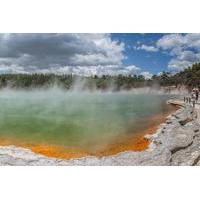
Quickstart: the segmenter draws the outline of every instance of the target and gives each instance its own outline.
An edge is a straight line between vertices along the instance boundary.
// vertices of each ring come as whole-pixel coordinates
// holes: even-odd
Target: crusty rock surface
[[[99,165],[97,166],[106,165],[119,165],[144,166],[142,165],[151,166],[160,166],[183,165],[200,165],[200,128],[199,117],[200,107],[198,104],[195,109],[189,106],[184,105],[182,101],[172,100],[167,102],[170,103],[182,105],[180,109],[168,117],[165,123],[161,125],[155,134],[151,135],[145,135],[150,140],[150,144],[147,150],[140,152],[123,152],[116,155],[99,158],[92,156],[76,159],[66,160],[51,158],[36,154],[31,151],[30,150],[13,146],[0,147],[0,165],[49,165]]]

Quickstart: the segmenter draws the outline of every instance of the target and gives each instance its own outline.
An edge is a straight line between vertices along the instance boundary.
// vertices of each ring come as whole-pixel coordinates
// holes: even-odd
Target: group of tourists
[[[198,88],[194,88],[189,96],[184,97],[184,102],[188,104],[193,106],[194,107],[196,106],[194,105],[198,102],[200,90]]]

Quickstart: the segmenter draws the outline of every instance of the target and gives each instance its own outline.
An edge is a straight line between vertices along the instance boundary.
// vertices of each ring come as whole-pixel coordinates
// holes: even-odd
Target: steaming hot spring
[[[68,92],[57,89],[45,90],[41,90],[23,91],[5,90],[0,91],[0,145],[15,145],[31,149],[35,152],[54,157],[65,158],[71,158],[92,155],[101,156],[113,154],[128,150],[136,150],[134,151],[144,150],[149,143],[142,137],[161,123],[165,116],[171,112],[174,108],[166,104],[166,100],[170,98],[169,95],[150,93],[120,92],[79,92],[74,91]]]

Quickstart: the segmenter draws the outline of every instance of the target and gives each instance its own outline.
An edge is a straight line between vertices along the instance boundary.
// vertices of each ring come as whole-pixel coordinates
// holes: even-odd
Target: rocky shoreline
[[[196,104],[196,108],[194,110],[191,106],[185,105],[181,100],[169,100],[168,103],[178,105],[180,105],[180,109],[174,113],[167,117],[166,122],[160,125],[156,133],[152,135],[145,135],[146,139],[150,140],[150,144],[147,150],[140,152],[131,152],[133,151],[123,152],[113,156],[109,156],[98,158],[99,157],[90,156],[77,159],[65,160],[60,159],[50,158],[40,155],[34,153],[30,150],[13,146],[0,147],[0,165],[13,165],[17,166],[21,165],[25,166],[30,165],[44,166],[59,165],[69,166],[74,165],[94,165],[103,166],[101,165],[109,166],[113,165],[136,166],[173,166],[188,165],[186,166],[200,165],[200,106]]]

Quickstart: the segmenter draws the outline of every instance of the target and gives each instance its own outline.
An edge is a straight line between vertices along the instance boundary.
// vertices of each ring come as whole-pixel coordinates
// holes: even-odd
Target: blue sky
[[[123,34],[113,34],[111,35],[112,39],[117,40],[124,43],[125,45],[124,54],[125,54],[127,58],[123,60],[124,65],[129,65],[133,64],[140,67],[143,70],[148,71],[151,73],[156,74],[162,71],[169,71],[168,67],[168,63],[171,58],[172,57],[168,54],[164,53],[163,51],[159,50],[155,52],[147,51],[143,50],[143,49],[139,50],[134,47],[136,47],[141,45],[144,44],[148,46],[155,46],[156,41],[157,41],[165,35],[163,34],[127,34],[121,33]]]
[[[10,34],[0,34],[0,74],[5,73],[45,73],[68,74],[76,74],[84,76],[99,75],[97,76],[108,75],[116,75],[120,74],[127,75],[143,75],[147,78],[151,78],[152,74],[159,74],[163,71],[168,71],[175,73],[191,65],[196,62],[200,62],[200,34],[196,33],[184,34],[179,33],[159,34],[112,33],[114,34],[104,33],[97,34],[91,33],[42,33],[38,34],[32,33]]]
[[[162,34],[157,33],[153,34],[154,33],[138,34],[127,34],[121,33],[119,34],[111,34],[112,39],[124,44],[124,48],[123,51],[126,58],[122,60],[124,66],[129,65],[134,65],[140,68],[141,74],[143,70],[150,75],[154,74],[158,74],[163,71],[167,71],[175,73],[186,68],[196,62],[200,62],[200,33],[189,33],[191,34],[183,33]]]

